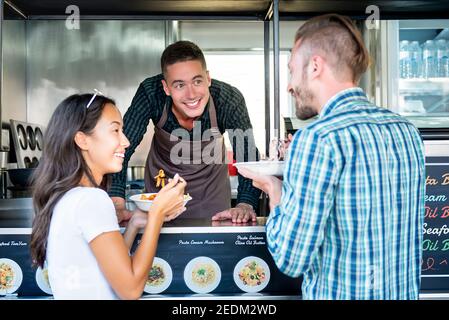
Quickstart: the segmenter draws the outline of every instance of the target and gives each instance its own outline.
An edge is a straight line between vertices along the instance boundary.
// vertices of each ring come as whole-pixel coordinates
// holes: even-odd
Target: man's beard
[[[297,86],[295,89],[295,101],[296,113],[296,117],[301,120],[307,120],[317,115],[318,113],[311,106],[311,102],[313,101],[314,97],[313,93],[309,92],[311,91],[306,88],[304,89],[299,89]]]

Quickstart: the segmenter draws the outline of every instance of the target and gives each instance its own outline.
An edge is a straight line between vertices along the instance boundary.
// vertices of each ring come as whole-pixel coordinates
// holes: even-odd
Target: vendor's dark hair
[[[33,265],[44,267],[50,224],[55,205],[67,191],[78,186],[84,174],[94,186],[106,189],[108,177],[104,177],[101,184],[97,185],[89,168],[82,155],[81,151],[74,141],[75,136],[78,131],[88,134],[92,133],[102,114],[103,109],[107,103],[116,105],[112,99],[99,95],[95,97],[89,108],[86,108],[93,94],[76,94],[68,97],[58,105],[51,118],[44,134],[44,147],[40,162],[33,176],[33,205],[35,214],[32,229],[30,246]]]
[[[169,45],[162,54],[161,59],[161,70],[165,77],[167,66],[173,65],[178,62],[182,62],[196,60],[200,61],[204,70],[208,69],[207,68],[206,63],[203,53],[199,47],[195,43],[188,41],[182,40]]]

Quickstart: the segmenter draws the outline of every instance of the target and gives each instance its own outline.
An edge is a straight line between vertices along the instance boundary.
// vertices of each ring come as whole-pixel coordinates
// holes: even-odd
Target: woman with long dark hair
[[[148,213],[136,212],[131,219],[123,236],[121,235],[113,203],[105,191],[107,184],[107,174],[118,172],[122,169],[125,149],[130,145],[122,130],[123,124],[121,115],[113,100],[101,95],[84,94],[70,96],[60,103],[51,118],[46,130],[44,139],[45,143],[42,158],[34,176],[33,201],[35,213],[31,238],[31,252],[34,263],[42,267],[46,261],[48,265],[49,278],[55,299],[138,299],[141,295],[156,251],[158,238],[163,221],[172,219],[184,211],[184,197],[185,181],[177,175],[159,192]],[[129,251],[139,228],[145,227],[139,247],[131,258]]]

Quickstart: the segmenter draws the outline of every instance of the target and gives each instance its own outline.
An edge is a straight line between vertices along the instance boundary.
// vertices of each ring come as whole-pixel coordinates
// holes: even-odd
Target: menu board
[[[0,228],[0,268],[2,273],[6,274],[6,280],[0,281],[0,298],[5,295],[32,296],[51,296],[52,292],[46,274],[46,269],[43,270],[32,266],[30,251],[30,234],[1,234]]]
[[[426,157],[426,184],[425,207],[425,216],[422,230],[423,234],[423,252],[422,267],[421,290],[440,290],[444,291],[449,290],[449,157]]]
[[[301,292],[301,278],[291,278],[281,273],[277,268],[267,248],[265,232],[231,232],[227,233],[164,233],[160,235],[156,257],[146,283],[143,294],[177,294],[181,295],[210,294],[248,294],[255,295],[266,294],[299,296]],[[25,234],[17,233],[0,228],[0,271],[7,276],[0,281],[0,297],[7,295],[23,297],[38,296],[51,298],[52,294],[46,266],[42,269],[32,267],[30,252],[30,235],[26,229]],[[141,238],[141,234],[138,234],[130,252],[134,252]]]
[[[256,295],[263,294],[300,296],[301,292],[301,278],[290,278],[278,270],[267,248],[265,232],[230,233],[173,233],[161,234],[156,255],[157,259],[153,264],[153,268],[150,272],[143,294],[224,294],[235,293]],[[139,233],[131,251],[134,252],[141,237]]]

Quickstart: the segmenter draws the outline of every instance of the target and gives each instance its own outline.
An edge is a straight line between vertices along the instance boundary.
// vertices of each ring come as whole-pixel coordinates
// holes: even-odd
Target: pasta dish
[[[162,284],[165,280],[165,274],[162,267],[160,265],[156,264],[152,266],[148,275],[148,280],[147,278],[146,284],[150,286],[158,286]]]
[[[48,270],[47,268],[46,268],[42,270],[42,276],[45,282],[48,286],[49,287],[51,288],[49,279]]]
[[[214,282],[216,275],[215,269],[212,265],[205,263],[200,263],[202,264],[197,264],[192,270],[192,281],[196,284],[203,287],[209,285]]]
[[[6,263],[0,263],[0,290],[6,290],[12,287],[13,285],[14,276],[14,272],[11,266]]]
[[[147,196],[146,194],[141,194],[140,199],[141,200],[153,201],[156,198],[157,194],[155,193],[156,194],[151,194]],[[184,196],[184,201],[185,201],[189,200],[190,196],[189,194],[185,195]]]
[[[142,194],[140,198],[140,200],[147,200],[151,201],[155,199],[157,195],[158,194],[153,194],[146,196],[148,195]]]
[[[261,266],[255,261],[252,261],[248,263],[240,270],[239,275],[240,280],[242,280],[245,285],[251,286],[255,286],[260,285],[265,281],[266,277],[264,268]]]

